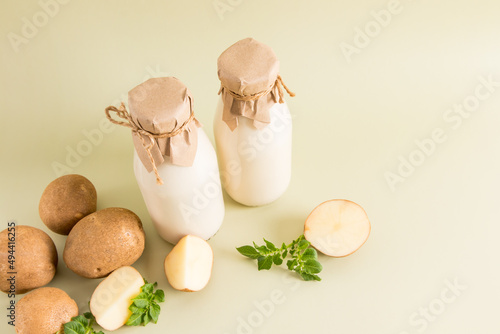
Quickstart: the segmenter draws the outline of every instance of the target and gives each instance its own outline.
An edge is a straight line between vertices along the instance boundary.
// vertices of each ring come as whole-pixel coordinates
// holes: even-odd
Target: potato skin
[[[15,226],[15,247],[14,251],[15,261],[14,265],[16,274],[15,278],[16,294],[22,294],[45,285],[49,283],[53,278],[56,272],[58,261],[58,257],[57,250],[53,241],[44,231],[34,227],[22,225]],[[0,289],[4,292],[9,292],[10,288],[10,284],[7,280],[11,276],[7,272],[11,272],[8,261],[9,257],[8,239],[10,235],[7,228],[0,233]]]
[[[68,296],[63,290],[51,287],[46,287],[37,289],[26,295],[18,302],[16,307],[17,311],[15,327],[16,333],[21,334],[53,334],[63,329],[63,325],[71,320],[71,318],[78,315],[78,307],[75,301]]]
[[[95,187],[88,179],[83,176],[75,174],[70,174],[58,178],[51,182],[45,189],[41,197],[39,204],[39,214],[41,219],[50,230],[56,233],[64,235],[68,235],[70,231],[79,220],[96,211],[97,195]]]
[[[68,268],[80,276],[88,278],[103,278],[119,267],[131,265],[142,255],[145,245],[145,234],[139,217],[129,210],[121,208],[107,208],[98,211],[84,218],[75,225],[68,236],[64,249],[63,258]]]

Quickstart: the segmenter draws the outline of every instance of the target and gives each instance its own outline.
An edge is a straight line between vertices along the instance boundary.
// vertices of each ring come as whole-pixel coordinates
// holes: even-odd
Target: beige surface
[[[143,219],[147,236],[146,252],[134,266],[151,281],[157,281],[167,294],[158,325],[146,328],[122,328],[119,333],[362,333],[492,333],[497,330],[500,292],[498,202],[500,195],[500,86],[476,88],[485,77],[500,83],[499,9],[497,1],[399,1],[399,8],[388,1],[307,1],[217,0],[232,10],[218,16],[211,1],[72,1],[60,6],[46,22],[37,1],[3,1],[0,16],[1,47],[0,88],[1,131],[0,222],[5,229],[8,220],[43,228],[54,239],[60,255],[59,271],[50,285],[64,288],[83,309],[99,281],[80,278],[68,270],[61,259],[65,238],[50,232],[39,220],[37,208],[42,189],[56,176],[53,163],[66,164],[68,150],[87,150],[88,155],[72,161],[71,172],[85,175],[96,185],[99,208],[120,206],[133,210]],[[163,259],[172,247],[156,236],[132,173],[132,145],[129,131],[102,123],[104,109],[145,78],[172,74],[182,80],[194,94],[196,115],[211,138],[218,86],[216,58],[227,46],[248,35],[272,46],[281,61],[281,76],[298,97],[287,99],[294,118],[293,178],[288,192],[273,205],[247,209],[226,198],[226,217],[221,231],[210,241],[215,253],[215,265],[211,283],[199,293],[181,293],[170,288],[163,273]],[[356,253],[344,259],[319,258],[324,266],[321,283],[303,282],[277,268],[268,272],[257,272],[255,264],[242,258],[233,248],[264,237],[276,242],[292,240],[301,233],[306,216],[317,204],[332,198],[348,198],[363,206],[372,222],[372,233],[366,244]],[[391,190],[384,174],[397,172],[400,156],[421,163]],[[34,20],[44,24],[15,51],[7,37],[10,32],[20,35],[26,20]],[[434,151],[422,160],[415,141],[433,137],[437,142]],[[0,333],[14,332],[6,323],[7,296],[0,296]],[[466,119],[451,111],[457,103],[480,104]],[[389,7],[394,12],[388,25],[375,24],[373,13]],[[355,36],[364,28],[371,29],[369,41]],[[341,50],[350,46],[358,51],[347,58]],[[93,144],[84,144],[89,130],[95,135]],[[455,281],[462,287],[457,291],[446,290]],[[418,314],[430,308],[427,320]],[[253,327],[240,327],[249,320]],[[264,300],[267,310],[258,310]]]

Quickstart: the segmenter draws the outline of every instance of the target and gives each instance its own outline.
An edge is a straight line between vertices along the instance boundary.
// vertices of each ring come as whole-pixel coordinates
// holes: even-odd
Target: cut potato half
[[[366,213],[362,207],[352,201],[339,199],[335,199],[323,203],[316,207],[310,214],[306,220],[305,224],[304,235],[314,248],[326,255],[334,257],[343,257],[352,254],[362,246],[368,238],[371,228],[369,220]]]
[[[184,236],[165,258],[165,273],[168,280],[172,287],[178,290],[191,292],[198,291],[204,288],[210,280],[213,263],[213,252],[211,247],[204,239],[191,235]]]
[[[105,279],[98,285],[93,294],[90,301],[90,308],[91,312],[95,317],[97,322],[103,329],[111,331],[118,329],[126,323],[132,313],[128,308],[132,303],[132,299],[141,293],[141,288],[145,283],[140,273],[134,268],[130,266],[125,266],[115,270]]]

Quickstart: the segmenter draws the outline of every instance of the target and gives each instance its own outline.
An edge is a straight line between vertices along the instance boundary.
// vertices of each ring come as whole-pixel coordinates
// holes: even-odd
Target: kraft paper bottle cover
[[[196,155],[197,147],[197,128],[202,126],[194,116],[192,96],[186,86],[179,80],[173,77],[151,78],[128,92],[128,100],[129,114],[122,103],[121,108],[107,107],[106,114],[113,123],[129,127],[132,131],[133,142],[138,156],[148,172],[155,171],[159,183],[161,183],[156,168],[167,159],[170,163],[180,166],[191,166]],[[125,122],[119,122],[110,117],[109,111],[115,111],[117,116],[125,120]]]
[[[252,120],[255,127],[260,130],[270,123],[269,109],[276,103],[283,103],[283,94],[282,85],[291,96],[295,96],[283,83],[279,73],[279,62],[273,50],[268,46],[250,37],[237,42],[224,51],[218,58],[218,76],[221,82],[220,92],[224,105],[222,118],[232,131],[238,126],[238,116],[243,116]]]

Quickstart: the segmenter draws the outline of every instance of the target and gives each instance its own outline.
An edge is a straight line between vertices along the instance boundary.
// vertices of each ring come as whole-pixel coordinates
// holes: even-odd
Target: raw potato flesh
[[[210,279],[213,263],[213,251],[209,244],[204,240],[198,237],[191,235],[184,236],[165,258],[165,273],[168,280],[172,287],[178,290],[191,292],[203,289],[207,284]]]
[[[334,257],[343,257],[352,254],[364,244],[370,234],[371,226],[365,211],[362,207],[352,201],[338,199],[328,201],[321,204],[314,209],[306,220],[305,225],[304,236],[311,244],[315,248],[323,254]]]
[[[90,308],[91,312],[95,317],[97,322],[103,329],[111,331],[118,329],[125,324],[132,313],[128,308],[132,303],[131,299],[134,298],[141,293],[141,288],[145,283],[140,273],[132,267],[128,266],[124,266],[114,271],[98,285],[93,294],[90,301]]]

